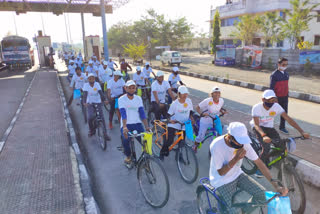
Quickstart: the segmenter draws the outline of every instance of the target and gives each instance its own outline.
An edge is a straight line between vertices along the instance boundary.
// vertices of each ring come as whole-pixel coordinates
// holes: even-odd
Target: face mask
[[[283,72],[284,71],[288,68],[286,67],[279,67],[279,70],[280,68]]]
[[[240,149],[244,146],[242,145],[240,145],[240,146],[236,144],[230,139],[229,142],[230,146],[235,149]]]
[[[134,93],[130,93],[128,92],[126,93],[130,96],[134,96]]]
[[[265,103],[263,104],[269,108],[270,108],[275,104],[273,103],[263,102]]]

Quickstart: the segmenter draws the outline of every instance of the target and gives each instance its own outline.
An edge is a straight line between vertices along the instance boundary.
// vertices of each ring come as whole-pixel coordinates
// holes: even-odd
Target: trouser
[[[287,114],[288,112],[288,96],[284,96],[286,97],[278,97],[278,102],[280,106],[284,109]],[[281,116],[280,123],[280,127],[278,128],[282,129],[285,128],[285,119],[282,117]]]
[[[67,79],[70,83],[71,81],[71,80],[73,76],[74,75],[69,73],[67,76]]]
[[[172,103],[172,99],[168,92],[167,91],[168,99],[168,104],[171,104]],[[178,89],[176,88],[171,88],[172,92],[178,93]]]
[[[94,109],[94,104],[88,104],[87,110],[88,116],[88,121],[89,129],[91,133],[95,133],[95,127],[94,120],[96,116],[95,107]],[[98,110],[102,120],[104,128],[106,131],[106,126],[102,109],[102,103],[96,103],[97,105],[97,110]]]
[[[132,156],[131,155],[130,140],[129,136],[127,139],[124,137],[123,131],[123,127],[121,127],[122,144],[124,148],[124,154],[128,157]],[[131,132],[135,130],[139,133],[144,132],[144,128],[142,124],[143,123],[138,123],[134,124],[127,124],[127,129],[128,127],[129,132]],[[141,137],[137,137],[137,140],[140,141],[141,141]]]
[[[113,120],[113,116],[116,110],[116,112],[116,113],[118,117],[120,123],[120,115],[118,107],[117,110],[115,107],[115,99],[117,98],[115,98],[111,100],[110,103],[109,119],[109,121],[111,124]]]
[[[202,142],[204,139],[206,133],[208,129],[208,128],[213,127],[213,123],[211,122],[212,123],[203,122],[200,118],[200,122],[198,134],[195,140],[198,143]]]
[[[171,127],[168,127],[168,136],[167,140],[164,141],[164,144],[161,150],[162,154],[163,152],[167,152],[169,151],[169,147],[171,146],[173,142],[175,137],[175,133],[180,131],[182,131]],[[184,139],[185,137],[185,130],[184,132]]]
[[[152,109],[155,114],[155,116],[156,120],[160,120],[161,119],[161,115],[163,115],[164,119],[165,117],[166,119],[167,109],[166,107],[162,107],[161,109],[160,104],[158,104],[154,101],[152,101]]]
[[[232,206],[232,198],[236,191],[239,189],[248,193],[253,196],[253,201],[256,202],[264,202],[266,201],[265,194],[266,189],[260,184],[252,178],[247,175],[244,172],[233,181],[229,183],[217,188],[217,190],[221,196],[223,200],[227,205],[229,207],[228,212],[228,214],[237,214],[242,212],[237,208],[231,208]],[[244,213],[250,213],[256,208],[252,208],[245,211],[247,212]]]
[[[277,131],[273,128],[265,127],[261,127],[261,128],[268,137],[272,139],[272,142],[270,143],[265,143],[263,140],[263,139],[259,133],[254,129],[254,131],[257,137],[263,148],[262,154],[260,154],[260,158],[267,166],[269,162],[268,154],[269,156],[271,143],[277,147],[282,148],[284,149],[285,145],[281,145],[281,143],[279,143],[280,137]]]

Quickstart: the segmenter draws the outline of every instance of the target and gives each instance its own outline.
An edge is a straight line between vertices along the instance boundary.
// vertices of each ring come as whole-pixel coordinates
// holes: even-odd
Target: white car
[[[163,65],[167,63],[170,66],[175,64],[179,67],[182,62],[182,60],[181,53],[177,51],[164,51],[161,56],[161,61]]]

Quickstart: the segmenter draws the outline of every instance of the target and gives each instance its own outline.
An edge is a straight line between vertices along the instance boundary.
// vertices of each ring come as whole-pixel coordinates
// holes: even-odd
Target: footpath
[[[17,213],[21,214],[50,213],[64,214],[79,213],[86,213],[85,202],[80,186],[81,180],[78,171],[77,159],[75,153],[70,145],[62,106],[58,88],[58,82],[56,71],[47,71],[40,68],[36,73],[9,127],[0,141],[0,209],[2,214],[8,214]]]

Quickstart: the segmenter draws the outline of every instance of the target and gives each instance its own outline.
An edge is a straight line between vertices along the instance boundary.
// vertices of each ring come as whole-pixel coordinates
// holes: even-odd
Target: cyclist
[[[166,104],[165,106],[165,101],[167,90],[169,94],[169,96],[173,99],[175,99],[172,93],[169,83],[166,81],[164,81],[164,72],[162,71],[158,71],[156,81],[153,82],[151,86],[151,98],[152,108],[155,114],[155,116],[156,120],[160,120],[162,114],[165,118],[166,117],[167,111]]]
[[[76,60],[75,61],[76,66],[77,64],[77,67],[81,67],[82,61],[78,55]]]
[[[108,98],[110,103],[109,122],[109,128],[111,129],[113,128],[112,121],[115,110],[119,120],[120,122],[120,114],[118,106],[116,106],[117,102],[116,102],[119,97],[124,94],[124,89],[125,83],[123,79],[122,78],[121,79],[122,75],[120,70],[118,70],[114,72],[114,78],[108,81],[107,85],[108,93]]]
[[[127,80],[129,80],[129,76],[127,72],[128,72],[128,69],[129,67],[131,72],[132,70],[132,69],[130,65],[125,61],[125,58],[122,58],[120,65],[120,68],[123,75],[123,77],[126,83]]]
[[[68,68],[69,72],[67,78],[70,83],[71,81],[71,79],[75,73],[75,70],[77,66],[75,65],[73,60],[71,60],[70,59]]]
[[[93,60],[93,65],[97,67],[99,67],[100,64],[99,61],[98,61],[96,56],[94,54],[91,58],[92,62]]]
[[[70,85],[70,89],[73,91],[75,89],[81,90],[82,92],[82,89],[87,78],[85,74],[81,72],[81,68],[79,67],[77,67],[76,70],[76,74],[73,75]],[[71,104],[73,100],[73,92],[68,102],[68,106],[71,105]],[[77,105],[80,105],[80,103],[77,103]]]
[[[119,108],[121,115],[121,126],[122,144],[124,149],[124,153],[126,157],[124,161],[126,165],[131,163],[131,152],[129,140],[128,136],[128,132],[134,131],[135,130],[139,133],[144,132],[144,128],[142,122],[148,131],[151,132],[151,130],[148,126],[144,109],[141,97],[135,95],[136,88],[136,84],[133,80],[129,80],[125,85],[126,94],[119,98]]]
[[[184,84],[181,80],[179,73],[179,68],[175,66],[175,67],[172,68],[172,72],[169,76],[168,81],[171,87],[171,90],[176,93],[177,93],[178,89],[178,87],[179,87],[177,83],[178,83],[179,81],[180,85],[184,85]],[[169,95],[168,103],[171,104],[172,102],[171,98]]]
[[[85,83],[83,87],[83,100],[84,104],[87,108],[88,118],[89,131],[88,136],[90,137],[95,134],[95,128],[93,122],[94,122],[95,114],[95,110],[94,105],[98,106],[97,110],[98,110],[103,122],[104,129],[105,128],[106,130],[106,126],[103,114],[102,107],[102,103],[100,102],[105,101],[103,102],[108,103],[105,99],[105,97],[98,82],[95,82],[95,77],[92,73],[88,75],[88,83]],[[106,136],[105,136],[107,140],[110,140],[110,138],[106,133]]]
[[[108,63],[107,61],[103,61],[103,66],[99,68],[99,81],[101,85],[102,91],[105,93],[107,90],[107,82],[113,78],[113,71],[107,67],[107,63]]]
[[[160,157],[162,160],[164,156],[168,156],[169,152],[169,149],[168,149],[173,142],[175,135],[176,131],[184,130],[184,125],[183,127],[178,123],[176,121],[183,123],[190,119],[189,118],[193,110],[193,105],[191,99],[188,98],[189,91],[188,90],[185,86],[180,86],[178,90],[178,99],[175,100],[171,105],[168,111],[168,112],[170,119],[168,126],[168,137],[163,146],[160,152]]]
[[[224,100],[221,96],[221,91],[219,87],[216,86],[212,88],[211,93],[211,97],[207,98],[201,102],[196,106],[196,110],[200,115],[205,117],[201,117],[200,122],[198,134],[195,140],[195,146],[194,144],[193,149],[196,153],[197,151],[198,145],[202,142],[205,136],[206,132],[208,128],[213,126],[213,122],[209,115],[213,117],[217,115],[221,112],[221,113],[225,113],[225,110],[223,110]],[[202,115],[200,114],[204,112]]]
[[[311,136],[303,130],[292,118],[288,116],[284,109],[277,103],[277,98],[273,90],[264,90],[262,97],[262,102],[257,104],[253,106],[252,111],[252,116],[253,118],[250,123],[253,128],[254,132],[256,133],[257,137],[263,148],[263,152],[260,157],[265,164],[268,164],[269,161],[267,157],[269,153],[270,149],[270,143],[272,142],[275,146],[283,149],[285,145],[281,145],[277,143],[280,138],[278,133],[274,127],[274,118],[278,115],[282,116],[285,120],[299,132],[303,137],[308,138]],[[260,174],[258,171],[258,175]]]
[[[151,67],[150,68],[150,64],[151,63],[147,62],[146,61],[145,66],[143,69],[143,72],[147,79],[148,78],[150,82],[151,85],[152,81],[152,77],[151,79],[150,75],[152,73],[155,79],[156,77],[156,76]]]
[[[109,68],[113,71],[115,71],[114,66],[115,65],[117,69],[118,67],[118,65],[113,61],[111,57],[109,57],[108,65],[108,69]]]
[[[141,67],[139,66],[137,66],[136,69],[137,72],[133,74],[133,80],[136,84],[138,86],[145,87],[146,85],[146,83],[148,80],[141,71]],[[145,93],[144,90],[143,93]]]
[[[98,76],[98,70],[96,66],[95,66],[93,61],[91,60],[88,62],[89,66],[87,66],[86,71],[88,74],[93,74],[95,78],[96,77]]]
[[[220,136],[213,140],[210,146],[211,157],[209,174],[210,176],[210,184],[216,189],[230,209],[228,213],[232,214],[235,213],[239,213],[239,210],[235,208],[231,208],[232,204],[232,197],[238,189],[243,190],[253,196],[253,202],[266,202],[265,193],[265,188],[260,184],[241,170],[242,160],[245,156],[256,164],[268,181],[272,184],[276,191],[282,193],[283,196],[288,193],[288,189],[280,187],[276,182],[273,182],[269,169],[265,165],[259,158],[253,149],[250,144],[251,142],[246,128],[244,124],[239,122],[233,122],[229,124],[228,130],[228,134]],[[246,210],[245,213],[249,213],[254,210]]]

